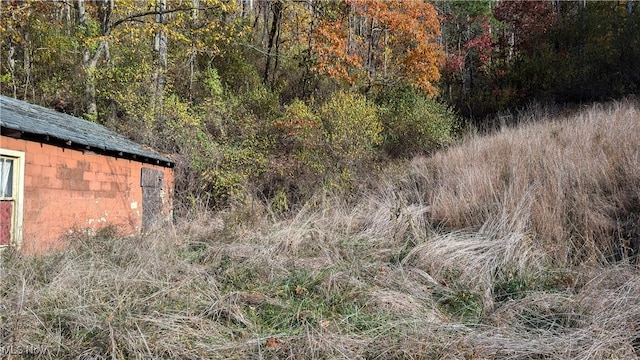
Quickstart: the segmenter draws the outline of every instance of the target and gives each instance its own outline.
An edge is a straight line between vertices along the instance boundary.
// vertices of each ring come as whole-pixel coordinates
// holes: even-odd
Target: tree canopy
[[[187,174],[184,186],[223,200],[250,182],[268,197],[301,192],[296,175],[307,174],[310,182],[340,183],[371,160],[383,157],[403,157],[429,152],[453,140],[463,117],[480,125],[496,114],[534,102],[569,103],[619,98],[640,92],[640,12],[637,1],[501,1],[294,0],[84,0],[4,0],[0,2],[1,47],[0,93],[102,123],[132,138],[183,158]]]

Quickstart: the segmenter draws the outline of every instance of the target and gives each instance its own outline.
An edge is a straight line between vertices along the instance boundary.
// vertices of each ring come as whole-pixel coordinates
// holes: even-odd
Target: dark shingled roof
[[[19,137],[40,139],[42,141],[54,143],[62,143],[68,146],[77,147],[116,156],[169,167],[173,166],[173,161],[128,139],[121,135],[95,123],[46,108],[28,103],[8,97],[0,95],[0,123],[4,135],[11,135],[9,129],[20,133]]]

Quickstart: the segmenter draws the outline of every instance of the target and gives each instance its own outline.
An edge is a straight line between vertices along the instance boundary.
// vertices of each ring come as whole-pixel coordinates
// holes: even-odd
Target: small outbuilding
[[[173,172],[174,161],[103,127],[92,122],[4,96],[0,96],[0,248],[14,247],[26,253],[39,253],[64,248],[66,236],[76,231],[92,232],[108,225],[116,226],[122,234],[135,235],[168,221],[172,218]]]

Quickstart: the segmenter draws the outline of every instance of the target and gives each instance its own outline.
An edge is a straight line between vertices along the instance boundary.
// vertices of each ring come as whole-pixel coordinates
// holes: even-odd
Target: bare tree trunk
[[[23,99],[27,100],[27,94],[29,89],[29,85],[31,80],[31,54],[30,37],[29,33],[25,33],[24,37],[25,43],[23,50],[23,67],[25,75],[24,84],[24,90]]]
[[[388,41],[388,29],[384,29],[384,37],[383,56],[383,76],[386,81],[387,75],[387,69],[388,55],[387,51]]]
[[[375,59],[374,50],[374,39],[373,35],[375,27],[374,28],[375,23],[374,19],[370,19],[369,37],[369,41],[367,53],[367,64],[368,74],[370,79],[375,76],[375,72],[374,57]]]
[[[12,92],[12,96],[17,99],[17,86],[15,68],[15,60],[14,56],[16,52],[16,45],[14,41],[9,37],[8,42],[9,48],[7,52],[7,57],[6,57],[8,69],[11,77]],[[11,32],[12,28],[9,26],[6,32]]]
[[[276,53],[277,55],[279,45],[277,40],[277,36],[279,31],[280,24],[282,16],[282,3],[280,0],[276,0],[273,4],[272,9],[273,16],[271,26],[268,37],[268,43],[266,56],[266,60],[263,77],[263,83],[268,84],[270,65],[271,67],[271,59],[274,55],[272,53],[273,47],[276,46]]]
[[[191,101],[193,100],[195,80],[196,64],[196,54],[197,50],[194,43],[194,41],[192,38],[192,43],[188,60],[189,64],[189,100]],[[198,19],[198,14],[199,0],[191,0],[193,9],[191,13],[191,27],[197,27]]]
[[[64,28],[66,29],[66,35],[71,36],[73,29],[75,25],[72,21],[73,3],[68,1],[60,0],[55,0],[53,1],[62,4],[57,6],[55,11],[56,21],[61,24],[64,24]]]
[[[242,10],[241,14],[242,18],[246,18],[252,14],[253,12],[254,4],[254,0],[240,0]]]
[[[109,54],[108,42],[104,39],[99,42],[96,51],[92,54],[89,46],[85,45],[82,49],[82,66],[85,78],[85,87],[84,92],[86,107],[85,116],[92,121],[96,121],[98,116],[96,94],[96,80],[95,75],[98,61],[105,52],[108,60]],[[99,4],[99,15],[101,23],[101,28],[102,34],[108,34],[110,18],[114,8],[114,0],[102,0]],[[77,24],[85,29],[88,25],[85,0],[77,0],[75,4],[77,15]]]
[[[156,56],[156,65],[153,79],[152,108],[157,118],[162,116],[163,99],[166,82],[167,58],[167,36],[164,30],[161,28],[156,32],[153,49]],[[156,0],[156,23],[162,26],[165,22],[166,0]]]
[[[91,68],[91,55],[89,47],[85,45],[82,49],[82,65],[85,77],[85,84],[84,95],[86,106],[86,112],[85,116],[94,121],[97,119],[97,109],[95,83],[95,68]],[[78,19],[78,25],[85,28],[88,27],[88,22],[86,12],[85,0],[77,0],[76,4],[76,8]]]
[[[278,26],[277,35],[276,34],[275,45],[275,53],[274,55],[275,61],[272,73],[272,83],[276,82],[275,81],[275,76],[277,72],[279,66],[279,62],[280,58],[279,53],[280,38],[282,30],[282,26]],[[282,18],[282,12],[280,15],[280,19],[283,19]],[[282,22],[281,20],[279,21]]]
[[[309,9],[312,13],[312,18],[308,25],[307,42],[307,48],[304,54],[303,60],[302,64],[304,68],[303,77],[303,82],[302,97],[305,98],[310,94],[312,86],[312,81],[313,77],[311,71],[311,50],[314,45],[313,37],[312,35],[314,31],[318,15],[315,7],[313,1],[315,0],[310,0],[308,4]]]
[[[78,24],[82,26],[87,26],[86,10],[85,1],[86,0],[77,0],[76,4],[76,8],[78,19]]]
[[[268,38],[268,34],[269,14],[271,7],[271,2],[268,0],[262,0],[261,9],[262,7],[263,15],[263,26],[262,45],[266,42]]]
[[[7,63],[11,77],[12,88],[13,92],[13,97],[16,98],[17,96],[17,86],[15,78],[15,61],[14,57],[15,51],[15,46],[12,41],[11,43],[10,41],[9,48],[9,49],[7,57]]]

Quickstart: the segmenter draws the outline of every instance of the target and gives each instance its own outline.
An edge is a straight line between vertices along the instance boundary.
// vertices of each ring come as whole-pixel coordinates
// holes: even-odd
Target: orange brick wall
[[[96,230],[107,225],[115,225],[123,234],[136,234],[140,232],[142,220],[142,188],[140,184],[141,167],[146,167],[164,171],[165,184],[164,209],[166,219],[170,217],[173,182],[173,169],[84,151],[62,148],[57,146],[1,136],[0,147],[7,149],[25,152],[24,197],[22,243],[22,251],[29,253],[38,253],[62,248],[64,244],[64,236],[75,230]]]

